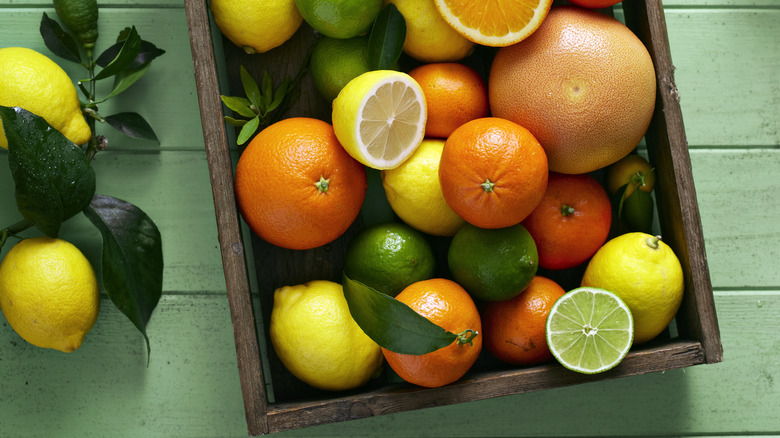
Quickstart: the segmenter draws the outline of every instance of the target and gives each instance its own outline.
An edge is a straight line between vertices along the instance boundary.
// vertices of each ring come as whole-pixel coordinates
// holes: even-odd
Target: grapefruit
[[[551,171],[570,174],[587,173],[604,167],[621,159],[635,148],[646,132],[655,107],[656,81],[652,59],[642,42],[621,22],[602,13],[573,6],[554,7],[537,31],[522,42],[499,49],[491,68],[489,80],[489,98],[492,115],[513,121],[529,129],[545,149]]]

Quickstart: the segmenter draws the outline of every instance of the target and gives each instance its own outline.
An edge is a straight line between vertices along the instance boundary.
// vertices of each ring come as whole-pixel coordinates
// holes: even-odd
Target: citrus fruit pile
[[[511,366],[532,366],[556,360],[568,369],[584,373],[601,373],[618,365],[633,346],[662,336],[681,304],[684,275],[674,251],[653,233],[655,172],[637,150],[655,109],[656,80],[652,59],[641,41],[621,22],[601,12],[577,6],[552,6],[552,0],[488,1],[475,8],[454,0],[362,2],[356,0],[272,1],[286,15],[266,32],[283,39],[275,29],[296,29],[302,19],[316,31],[310,71],[321,96],[333,104],[330,121],[291,116],[260,131],[239,158],[235,178],[236,196],[242,217],[256,235],[274,245],[293,250],[313,249],[347,238],[343,286],[312,277],[308,283],[276,290],[270,337],[285,366],[298,378],[324,390],[347,390],[364,384],[378,372],[377,353],[402,380],[424,387],[439,387],[463,378],[483,352]],[[366,48],[373,22],[383,8],[393,5],[407,25],[402,56],[394,70],[371,69]],[[360,220],[367,189],[366,172],[378,172],[393,217],[347,237],[345,230]],[[241,25],[261,32],[265,28],[246,22]],[[262,52],[259,44],[236,43]]]

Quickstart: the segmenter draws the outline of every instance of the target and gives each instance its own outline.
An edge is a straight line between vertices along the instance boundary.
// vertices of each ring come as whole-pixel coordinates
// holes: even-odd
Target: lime
[[[529,232],[520,224],[509,227],[496,229],[482,229],[467,223],[453,237],[448,252],[448,264],[454,279],[466,289],[475,298],[487,301],[500,301],[509,299],[519,294],[530,284],[538,269],[538,255],[535,243]]]
[[[310,65],[313,81],[318,90],[327,100],[332,101],[346,84],[357,76],[370,70],[368,58],[368,37],[357,37],[346,39],[338,39],[327,37],[322,37],[315,44],[312,51]]]
[[[45,237],[36,237],[22,240],[11,248],[0,265],[0,308],[9,324],[25,341],[42,348],[50,348],[70,353],[79,348],[85,336],[95,324],[100,308],[100,288],[91,264],[78,248],[64,240]]]
[[[546,323],[546,340],[552,354],[565,368],[587,374],[593,374],[607,371],[620,363],[632,346],[633,332],[634,325],[632,315],[627,305],[615,294],[606,290],[592,287],[580,287],[565,294],[556,301],[549,313]]]
[[[76,36],[85,48],[92,48],[98,36],[98,9],[97,0],[53,0],[56,13],[66,27],[76,34]]]
[[[286,368],[299,379],[316,388],[333,391],[352,389],[363,385],[380,372],[383,362],[383,356],[380,347],[366,335],[352,317],[341,284],[319,280],[298,285],[281,287],[275,291],[270,321],[270,338],[275,351]]]
[[[425,139],[413,154],[399,166],[394,169],[381,171],[382,181],[386,197],[394,212],[406,223],[416,229],[425,233],[440,236],[452,236],[466,222],[453,211],[445,201],[438,175],[440,161],[445,141],[441,139]]]
[[[435,268],[434,254],[430,245],[423,234],[404,224],[398,223],[386,223],[375,225],[365,229],[352,239],[347,250],[344,271],[351,280],[355,280],[386,294],[395,296],[410,284],[433,277]]]
[[[313,28],[324,35],[334,38],[349,38],[368,33],[382,7],[382,0],[295,0],[295,4],[306,22]]]
[[[333,102],[332,118],[333,128],[340,143],[351,156],[366,166],[376,169],[391,169],[398,166],[413,153],[423,140],[427,116],[427,109],[424,94],[419,84],[406,73],[390,70],[375,70],[364,73],[347,83]]]
[[[680,307],[683,298],[684,282],[682,268],[679,260],[670,247],[660,240],[660,237],[638,232],[632,232],[615,237],[603,245],[590,260],[583,275],[581,285],[606,289],[618,295],[630,308],[634,319],[634,343],[639,344],[653,339],[666,329]]]

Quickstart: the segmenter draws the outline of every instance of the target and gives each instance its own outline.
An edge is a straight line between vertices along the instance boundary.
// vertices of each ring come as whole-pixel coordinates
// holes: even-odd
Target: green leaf
[[[249,102],[259,109],[263,109],[263,99],[259,88],[256,82],[243,65],[240,65],[240,76],[245,93]]]
[[[92,80],[99,80],[114,76],[130,68],[133,63],[140,52],[141,48],[141,39],[137,32],[133,26],[122,44],[122,46],[115,58],[98,73]],[[85,79],[83,82],[89,81],[91,79]]]
[[[114,304],[136,327],[144,336],[147,346],[147,354],[150,354],[150,345],[146,330],[147,324],[162,294],[163,272],[164,267],[161,238],[158,228],[150,218],[138,207],[120,199],[102,195],[95,195],[88,207],[84,210],[84,214],[99,231],[103,240],[101,264],[103,287]]]
[[[264,71],[262,82],[262,99],[263,97],[262,107],[261,111],[265,113],[270,104],[274,94],[273,81],[267,71]]]
[[[225,116],[224,119],[227,123],[235,127],[241,127],[245,125],[248,121],[249,120],[241,119],[236,119],[231,117]]]
[[[58,22],[52,19],[44,12],[42,18],[39,29],[41,35],[47,48],[56,55],[66,60],[81,64],[81,53],[74,38],[63,29]]]
[[[116,129],[133,138],[154,140],[155,142],[160,143],[151,126],[146,121],[143,117],[136,113],[132,112],[124,112],[105,117],[104,120],[111,126]]]
[[[375,20],[369,38],[369,50],[368,52],[369,64],[372,70],[390,69],[398,60],[401,54],[406,36],[406,23],[404,17],[392,3],[384,7]]]
[[[274,94],[273,99],[269,105],[268,104],[267,112],[270,112],[276,109],[281,104],[285,97],[287,93],[290,86],[290,82],[289,78],[285,78],[276,90]]]
[[[418,355],[425,354],[450,345],[457,339],[457,335],[443,329],[417,313],[407,305],[390,296],[377,291],[360,282],[352,280],[343,274],[343,290],[352,316],[364,332],[380,346],[396,353]]]
[[[255,112],[250,109],[251,102],[246,98],[221,95],[221,99],[223,103],[226,107],[244,117],[251,118],[256,116]]]
[[[96,183],[95,173],[81,148],[70,141],[52,127],[42,118],[18,107],[12,108],[0,106],[0,117],[8,142],[8,162],[15,185],[16,201],[18,209],[24,218],[50,237],[56,237],[63,222],[84,209],[89,203],[95,191]]]
[[[243,126],[241,130],[237,139],[237,144],[241,145],[250,139],[257,129],[260,121],[259,116],[255,116],[255,117],[248,121]]]
[[[128,69],[137,68],[146,64],[165,53],[165,51],[156,47],[155,45],[147,41],[141,40],[141,44],[138,55],[135,58],[128,66]],[[124,40],[121,40],[102,52],[95,62],[98,66],[105,68],[112,60],[116,58],[124,44]]]
[[[138,68],[125,70],[117,74],[114,81],[113,88],[110,94],[104,98],[97,101],[94,103],[102,103],[114,97],[127,89],[142,77],[143,77],[150,67],[152,63],[148,63]]]

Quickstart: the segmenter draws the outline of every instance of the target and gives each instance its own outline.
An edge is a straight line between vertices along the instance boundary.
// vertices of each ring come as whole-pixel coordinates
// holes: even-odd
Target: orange
[[[365,168],[355,160],[341,147],[330,124],[313,118],[289,118],[276,123],[264,129],[252,140],[239,158],[235,178],[235,191],[241,215],[255,234],[272,244],[289,249],[311,249],[331,242],[345,232],[359,214],[367,187]]]
[[[520,294],[509,300],[486,303],[482,311],[484,345],[490,353],[503,362],[521,365],[533,365],[547,362],[553,358],[546,341],[545,325],[548,314],[556,300],[565,294],[565,290],[553,280],[540,276],[535,276],[528,287]]]
[[[612,215],[612,208],[608,194],[598,181],[589,174],[570,175],[550,172],[547,189],[542,200],[533,212],[522,222],[536,242],[540,267],[554,270],[565,269],[580,265],[591,257],[605,243],[610,230]]]
[[[488,117],[473,120],[456,129],[446,141],[439,168],[439,178],[445,200],[454,211],[468,222],[480,228],[502,228],[518,224],[533,210],[543,197],[547,183],[548,173],[547,159],[544,150],[534,136],[526,128],[505,119]]]
[[[443,386],[458,380],[468,371],[478,358],[482,348],[481,325],[480,315],[474,302],[467,292],[455,282],[447,279],[437,278],[421,281],[411,284],[395,297],[435,324],[450,332],[459,335],[457,339],[447,346],[423,355],[411,355],[395,353],[383,348],[383,353],[389,365],[401,378],[410,383],[430,388]]]
[[[493,116],[509,119],[529,129],[544,147],[548,157],[550,170],[568,174],[587,173],[614,163],[632,151],[643,137],[649,125],[655,107],[656,81],[652,59],[642,42],[624,25],[617,20],[602,13],[573,6],[552,8],[541,27],[530,37],[518,44],[498,50],[491,67],[488,83],[490,106]]]
[[[426,137],[446,138],[459,126],[471,120],[488,116],[488,104],[487,87],[482,77],[471,67],[458,63],[432,63],[422,65],[409,72],[410,76],[418,82],[422,89],[426,100],[428,112],[425,133]]]
[[[435,0],[435,4],[445,21],[464,37],[478,44],[495,47],[506,46],[522,41],[534,32],[544,20],[552,4],[552,0],[485,0],[481,1],[461,0]]]

